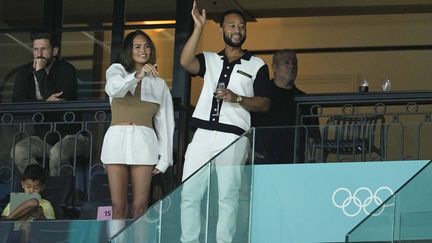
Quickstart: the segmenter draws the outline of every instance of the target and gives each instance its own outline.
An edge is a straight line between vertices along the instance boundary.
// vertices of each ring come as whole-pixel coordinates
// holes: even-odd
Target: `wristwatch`
[[[239,104],[243,101],[243,97],[242,96],[238,96],[236,100],[236,103],[240,103]]]

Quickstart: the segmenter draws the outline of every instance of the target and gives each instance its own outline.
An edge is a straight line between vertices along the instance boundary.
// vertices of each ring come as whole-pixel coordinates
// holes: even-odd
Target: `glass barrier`
[[[405,122],[401,119],[396,121],[386,118],[387,123],[374,126],[348,125],[341,125],[328,123],[318,126],[276,127],[255,128],[254,164],[262,164],[338,162],[370,161],[425,160],[432,158],[431,142],[432,122],[428,121],[412,122]],[[15,110],[0,110],[0,131],[1,135],[0,144],[0,209],[6,203],[8,194],[12,190],[19,190],[19,173],[14,164],[14,160],[11,156],[13,145],[25,137],[34,134],[34,129],[57,129],[46,134],[52,134],[59,131],[63,139],[62,128],[78,124],[82,130],[80,133],[89,135],[91,156],[87,158],[76,158],[76,165],[71,161],[66,161],[65,166],[71,166],[75,176],[78,169],[87,176],[78,183],[90,188],[91,181],[89,181],[91,173],[90,169],[96,164],[100,165],[100,153],[103,137],[110,120],[109,107],[105,106],[98,111],[86,111],[77,107],[76,110],[82,115],[81,119],[77,118],[74,122],[69,121],[52,121],[40,122],[42,116],[36,111],[23,112],[27,106],[17,106]],[[40,104],[38,110],[51,109],[53,104]],[[48,157],[37,160],[44,166],[48,166]],[[81,188],[80,190],[88,197],[90,192]],[[363,135],[359,135],[361,131],[367,131]],[[173,184],[178,184],[180,179],[176,180]],[[179,138],[178,143],[184,142]],[[182,175],[176,175],[178,179]]]
[[[215,242],[219,239],[233,238],[233,242],[253,242],[256,236],[268,237],[268,230],[264,230],[257,235],[255,227],[271,225],[266,221],[257,222],[262,215],[275,214],[274,221],[286,219],[283,213],[287,204],[278,204],[281,200],[274,200],[281,211],[273,206],[274,212],[260,210],[268,207],[267,198],[277,197],[274,193],[279,192],[285,196],[289,188],[291,194],[299,193],[298,188],[286,178],[294,179],[303,186],[301,190],[309,186],[308,192],[316,189],[319,178],[327,178],[330,170],[332,174],[332,180],[326,179],[325,183],[318,183],[329,192],[322,194],[320,207],[327,206],[339,215],[342,211],[331,204],[331,193],[338,187],[348,187],[344,183],[354,178],[347,171],[357,176],[361,170],[372,178],[363,177],[359,185],[353,180],[353,188],[363,186],[373,180],[382,182],[382,178],[375,168],[387,174],[403,167],[404,171],[416,171],[395,183],[394,191],[423,166],[416,169],[415,162],[410,170],[404,164],[392,170],[392,166],[399,163],[316,163],[326,161],[330,162],[343,161],[356,162],[375,157],[383,158],[395,152],[404,158],[421,159],[432,158],[426,145],[431,143],[430,132],[432,128],[430,122],[418,123],[398,123],[394,122],[376,130],[369,129],[363,130],[367,140],[352,140],[351,144],[343,149],[339,146],[347,145],[347,140],[342,140],[342,135],[335,135],[343,129],[341,125],[329,124],[322,126],[312,126],[257,128],[251,130],[217,154],[192,175],[171,192],[155,203],[142,217],[126,222],[81,220],[79,213],[69,221],[39,221],[31,224],[31,234],[38,238],[40,228],[55,222],[56,226],[46,226],[52,230],[58,229],[60,235],[69,239],[76,237],[83,237],[92,241],[131,242],[178,242],[196,238],[201,242]],[[373,202],[374,207],[368,207],[367,212],[374,212],[348,236],[350,240],[361,241],[374,239],[389,241],[396,237],[407,239],[413,236],[427,238],[429,233],[425,229],[430,229],[432,212],[427,204],[432,198],[430,189],[419,187],[423,185],[430,185],[431,168],[427,167],[392,197],[384,203],[386,197],[379,195],[381,201]],[[9,168],[13,168],[12,158],[6,158],[7,165],[0,167],[0,185],[4,184],[7,190],[0,189],[0,208],[8,202],[8,194],[11,190],[11,183],[19,183],[19,177],[11,178]],[[1,241],[14,236],[14,222],[1,222],[0,231],[9,232],[4,234],[0,232]],[[343,240],[347,231],[357,225],[366,215],[353,221],[348,217],[341,217],[353,223],[338,234]],[[349,125],[356,138],[361,125]],[[382,154],[369,150],[372,145],[383,149]],[[0,127],[6,130],[14,128],[8,123],[0,123]],[[409,143],[405,142],[405,136],[416,136],[417,139]],[[10,156],[11,145],[4,152],[4,157]],[[87,236],[90,227],[98,234]],[[311,209],[318,200],[309,200]],[[87,190],[89,199],[95,190]],[[320,159],[317,155],[326,155],[326,160]],[[383,202],[383,206],[374,211],[372,210]],[[91,182],[84,178],[83,184],[87,185]],[[302,206],[292,201],[291,205]],[[305,197],[318,194],[308,193]],[[335,143],[330,142],[333,136]]]
[[[107,242],[108,239],[115,234],[129,223],[128,220],[98,220],[58,220],[48,221],[34,221],[30,223],[29,222],[13,221],[0,221],[0,242]]]
[[[170,243],[174,242],[198,240],[202,242],[214,242],[218,241],[239,242],[248,242],[250,221],[251,187],[253,156],[253,129],[218,154],[187,179],[177,188],[167,196],[152,206],[145,215],[136,220],[128,227],[112,238],[110,242],[136,242],[145,240],[145,242],[165,242]]]
[[[432,241],[432,188],[429,186],[432,182],[432,163],[429,162],[401,188],[393,194],[393,196],[382,202],[382,204],[346,235],[346,242],[426,242]]]

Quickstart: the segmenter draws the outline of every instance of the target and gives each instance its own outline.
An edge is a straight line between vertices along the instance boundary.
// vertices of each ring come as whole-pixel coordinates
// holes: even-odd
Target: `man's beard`
[[[226,34],[222,35],[224,36],[224,40],[225,44],[229,45],[229,46],[237,48],[243,46],[241,45],[245,42],[246,38],[246,35],[242,36],[243,38],[239,41],[241,42],[236,43],[232,42],[232,41]]]

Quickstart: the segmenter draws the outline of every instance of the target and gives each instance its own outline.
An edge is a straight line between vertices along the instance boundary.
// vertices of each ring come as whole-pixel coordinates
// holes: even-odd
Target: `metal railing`
[[[110,106],[108,100],[90,100],[86,101],[40,102],[4,103],[0,104],[0,202],[7,202],[8,192],[20,190],[20,173],[15,164],[15,144],[24,139],[37,134],[41,140],[52,145],[68,135],[72,136],[74,142],[72,155],[67,158],[60,155],[59,175],[69,174],[75,177],[75,186],[80,189],[81,200],[90,200],[92,192],[91,180],[95,175],[105,173],[100,158],[101,149],[104,135],[110,124],[111,119]],[[182,161],[183,153],[179,149],[185,142],[179,140],[185,137],[185,132],[180,124],[185,124],[186,112],[175,101],[175,121],[176,125],[174,147],[174,166],[169,168],[165,174],[155,179],[163,188],[165,194],[180,181],[182,165],[178,163]],[[36,160],[46,168],[49,168],[49,159],[48,147],[44,147],[43,156]],[[87,142],[84,154],[77,153],[77,145],[78,137],[85,137]],[[64,143],[59,145],[65,147]],[[27,155],[30,156],[30,150]],[[163,195],[155,195],[159,197]]]
[[[257,127],[254,141],[255,163],[295,163],[359,161],[378,160],[401,160],[432,159],[432,151],[429,146],[432,142],[432,92],[370,92],[372,93],[319,94],[300,96],[295,99],[298,105],[297,126],[266,129]],[[82,134],[89,139],[87,156],[78,156],[75,152],[71,161],[61,167],[61,174],[83,175],[81,185],[87,198],[90,198],[91,190],[90,178],[103,170],[100,158],[100,152],[104,134],[110,123],[110,108],[107,100],[91,100],[87,101],[78,101],[43,103],[0,103],[0,198],[18,187],[19,174],[14,165],[12,152],[14,145],[20,140],[31,135],[36,127],[43,127],[58,139],[65,135],[58,131],[61,127],[74,125],[78,128],[74,135]],[[187,144],[187,110],[177,105],[175,111],[176,130],[174,144],[174,165],[164,176],[163,182],[168,191],[180,183],[184,150]],[[62,119],[55,122],[48,121],[46,116],[53,112],[61,114]],[[380,122],[368,122],[370,117],[380,117]],[[337,119],[355,121],[354,123],[346,123],[336,122]],[[46,166],[49,158],[44,156],[40,162]],[[307,124],[314,119],[317,124]],[[351,137],[347,136],[346,132],[351,132]],[[50,139],[48,134],[42,139]]]
[[[317,147],[325,147],[326,143],[334,143],[332,153],[334,157],[329,159],[336,161],[381,160],[395,160],[432,159],[432,154],[430,149],[432,130],[432,92],[422,91],[408,91],[404,92],[380,92],[358,93],[315,94],[296,97],[297,107],[297,125],[301,127],[311,127],[310,121],[314,119],[319,121],[321,138],[315,138],[308,149],[317,149]],[[355,133],[369,132],[362,137],[369,136],[368,140],[361,146],[380,149],[375,151],[362,151],[356,147],[356,143],[351,144],[352,148],[343,150],[344,135],[343,131]],[[352,119],[356,117],[365,120],[371,117],[380,117],[381,122],[370,124],[365,123],[351,124],[334,122],[335,118]],[[320,162],[328,160],[325,148],[319,153],[309,150],[309,154],[315,154],[305,160]],[[367,130],[361,130],[364,126],[374,128]]]

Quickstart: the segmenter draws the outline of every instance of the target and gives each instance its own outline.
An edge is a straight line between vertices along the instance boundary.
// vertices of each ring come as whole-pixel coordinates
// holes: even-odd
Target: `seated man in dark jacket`
[[[52,34],[45,32],[32,32],[31,37],[33,52],[33,61],[18,68],[13,92],[13,102],[31,102],[36,101],[47,102],[51,102],[66,100],[76,100],[77,96],[77,81],[75,68],[69,63],[57,57],[59,49],[54,37]],[[41,121],[32,121],[41,123],[34,125],[35,134],[30,137],[27,131],[23,131],[26,136],[26,138],[18,142],[12,150],[11,155],[18,169],[22,173],[28,164],[36,164],[38,158],[49,157],[49,166],[51,175],[58,175],[61,165],[71,162],[75,156],[84,156],[88,154],[88,138],[80,134],[81,126],[63,124],[66,123],[61,112],[47,112],[42,115]],[[65,125],[52,126],[53,121]],[[75,139],[77,145],[75,149]]]

